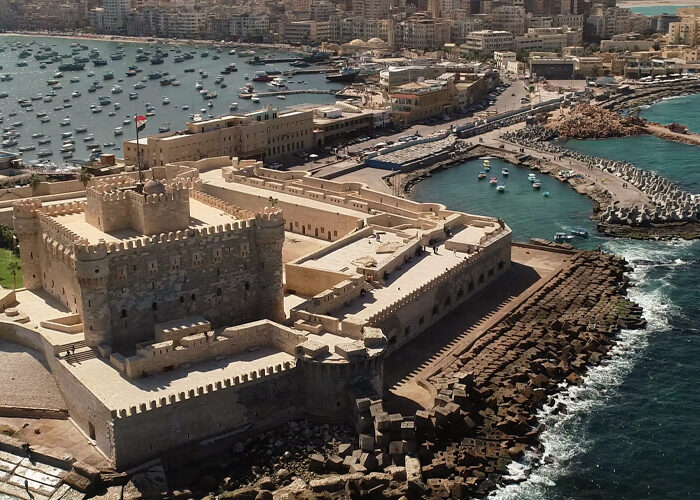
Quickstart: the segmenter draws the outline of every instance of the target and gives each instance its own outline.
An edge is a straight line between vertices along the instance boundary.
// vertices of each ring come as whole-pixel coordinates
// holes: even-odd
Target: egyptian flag
[[[135,118],[136,125],[137,131],[141,131],[145,128],[147,121],[146,117],[142,115],[137,115]]]

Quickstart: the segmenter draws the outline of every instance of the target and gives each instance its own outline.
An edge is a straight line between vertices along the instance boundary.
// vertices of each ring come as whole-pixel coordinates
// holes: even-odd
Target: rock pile
[[[600,107],[587,104],[579,104],[557,119],[550,120],[545,127],[556,132],[561,138],[577,138],[581,139],[594,138],[621,137],[646,133],[639,118],[626,118],[615,112]]]
[[[685,222],[697,222],[700,218],[700,196],[687,193],[656,173],[639,169],[630,163],[603,159],[576,152],[548,142],[555,138],[556,132],[542,127],[533,126],[524,128],[518,131],[504,134],[504,139],[524,146],[574,159],[590,166],[612,173],[637,188],[647,196],[654,205],[650,207],[642,206],[625,207],[609,206],[599,215],[602,223],[643,227],[652,224],[663,224]]]

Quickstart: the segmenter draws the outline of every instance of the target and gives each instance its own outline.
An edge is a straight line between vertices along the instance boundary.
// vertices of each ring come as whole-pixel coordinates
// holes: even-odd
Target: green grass
[[[10,250],[0,248],[0,285],[7,289],[12,289],[14,285],[13,282],[13,278],[8,268],[8,264],[13,261],[19,261],[19,258],[14,255]],[[21,268],[16,277],[17,287],[19,288],[23,286]]]

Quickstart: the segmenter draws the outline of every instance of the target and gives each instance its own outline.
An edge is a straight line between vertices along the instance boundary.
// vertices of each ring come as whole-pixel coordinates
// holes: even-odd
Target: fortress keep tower
[[[95,183],[87,189],[87,201],[43,207],[39,201],[27,200],[14,206],[15,229],[20,240],[24,279],[30,289],[43,288],[82,317],[86,344],[93,347],[108,343],[115,350],[133,347],[136,343],[154,340],[154,326],[160,322],[195,316],[202,316],[214,327],[229,326],[264,318],[280,321],[284,320],[281,252],[284,239],[284,221],[280,210],[264,210],[259,213],[244,211],[198,191],[200,183],[195,169],[183,168],[157,171],[161,178],[148,180],[139,190],[133,178],[125,177]]]

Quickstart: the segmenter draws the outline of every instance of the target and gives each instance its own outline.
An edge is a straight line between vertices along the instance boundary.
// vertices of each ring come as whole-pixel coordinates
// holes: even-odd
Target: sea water
[[[674,122],[679,122],[689,127],[690,131],[700,133],[700,115],[697,111],[700,107],[700,94],[693,94],[689,95],[674,97],[664,99],[652,105],[643,107],[641,111],[640,116],[648,120],[666,124]],[[696,110],[696,112],[687,112],[690,110]]]
[[[411,196],[418,200],[438,200],[454,209],[502,217],[513,230],[515,240],[525,241],[532,236],[552,237],[553,233],[577,226],[587,227],[591,236],[588,240],[575,239],[575,246],[590,248],[601,244],[604,250],[624,256],[633,267],[629,297],[643,306],[648,325],[645,330],[623,330],[610,358],[588,372],[583,386],[566,389],[557,397],[567,405],[567,413],[554,415],[542,411],[539,419],[548,426],[542,435],[545,451],[544,464],[533,468],[525,464],[512,464],[510,474],[522,482],[495,491],[491,496],[498,499],[665,499],[696,498],[700,496],[700,466],[697,452],[700,448],[700,330],[700,241],[653,242],[606,238],[596,235],[593,223],[588,219],[592,204],[565,185],[542,175],[543,187],[551,192],[548,199],[533,191],[522,169],[511,166],[507,192],[500,196],[484,181],[476,180],[482,163],[477,160],[434,175],[416,186]],[[674,180],[693,193],[698,193],[700,185],[699,148],[650,137],[571,142],[565,144],[576,150],[609,158],[633,161],[638,167],[656,171]],[[491,160],[492,172],[500,173],[500,162]],[[686,114],[676,119],[689,119]]]
[[[249,82],[253,84],[257,93],[273,91],[265,82],[251,82],[255,72],[275,69],[286,71],[295,69],[286,62],[266,65],[249,65],[245,63],[249,56],[229,55],[227,48],[218,54],[213,46],[195,46],[183,44],[159,45],[170,53],[161,65],[135,61],[139,49],[155,54],[156,44],[105,41],[81,39],[14,36],[0,36],[0,46],[6,49],[0,53],[0,73],[10,73],[14,80],[0,82],[0,93],[9,93],[8,97],[0,99],[0,112],[4,117],[3,128],[21,120],[24,124],[16,128],[21,135],[17,146],[2,149],[17,151],[18,146],[36,145],[36,150],[22,153],[24,160],[35,159],[39,150],[46,149],[54,152],[50,160],[61,164],[62,132],[72,132],[76,143],[75,159],[87,159],[89,155],[88,145],[114,142],[117,149],[103,147],[103,152],[122,156],[122,141],[135,138],[134,115],[146,113],[146,102],[155,106],[155,115],[148,118],[143,135],[153,135],[167,122],[172,130],[184,130],[191,115],[204,110],[203,119],[208,112],[215,116],[227,114],[232,101],[238,103],[237,114],[262,109],[266,104],[282,109],[293,105],[332,103],[337,99],[331,94],[289,94],[284,101],[274,97],[261,97],[260,104],[238,97],[239,88]],[[17,41],[36,51],[42,45],[47,45],[61,54],[70,54],[74,42],[97,49],[108,65],[96,67],[90,61],[82,71],[64,71],[63,78],[58,79],[62,86],[50,103],[33,100],[33,111],[27,113],[18,104],[18,100],[49,92],[51,88],[47,83],[58,70],[59,63],[49,63],[44,70],[32,54],[24,59],[29,64],[25,67],[16,67],[21,49],[11,50],[10,45]],[[326,82],[324,74],[306,74],[286,77],[290,90],[305,89],[326,89],[341,90],[345,84]],[[166,72],[180,82],[180,86],[161,86],[158,80],[145,80],[146,87],[139,90],[133,87],[151,72]],[[201,80],[204,88],[217,93],[211,108],[195,87],[196,80]],[[213,81],[229,63],[235,63],[239,71],[223,76],[227,88],[222,88]],[[91,113],[90,104],[98,104],[98,96],[110,97],[112,104],[104,105],[101,113]],[[260,57],[292,57],[290,53],[268,50],[256,50]],[[195,51],[194,58],[180,63],[173,63],[178,48],[182,53]],[[41,132],[53,141],[47,145],[38,145],[32,134]],[[132,78],[124,74],[132,64],[143,70]],[[35,114],[46,110],[51,121],[43,125]],[[109,55],[122,49],[126,55],[121,60],[111,61]],[[92,93],[87,91],[92,81],[99,81],[104,87]],[[111,94],[114,84],[123,87],[123,93]],[[60,120],[70,116],[71,126],[60,126]],[[68,98],[71,106],[56,111],[53,107],[64,107],[63,98]],[[81,137],[94,134],[94,142],[85,143]],[[103,80],[103,74],[112,71],[115,79]],[[88,132],[76,134],[75,129],[86,125]],[[129,92],[138,92],[138,100],[129,100]],[[115,127],[123,127],[123,135],[114,136]],[[81,50],[79,56],[88,56],[90,50]],[[77,89],[82,95],[76,98],[70,96]],[[208,72],[208,79],[200,75],[199,70]],[[70,83],[71,77],[78,77],[80,82]],[[163,97],[168,97],[171,104],[163,104]],[[129,124],[122,124],[127,115],[131,120]],[[86,76],[89,71],[96,73],[93,77]],[[185,68],[193,68],[194,72],[185,72]],[[119,103],[120,109],[116,110],[113,103]],[[10,117],[10,112],[16,112],[18,116]],[[73,62],[71,57],[62,62]],[[115,116],[107,115],[114,110]]]
[[[628,7],[632,12],[642,14],[648,16],[653,16],[657,15],[666,14],[675,15],[678,8],[689,7],[686,5],[638,5]]]

